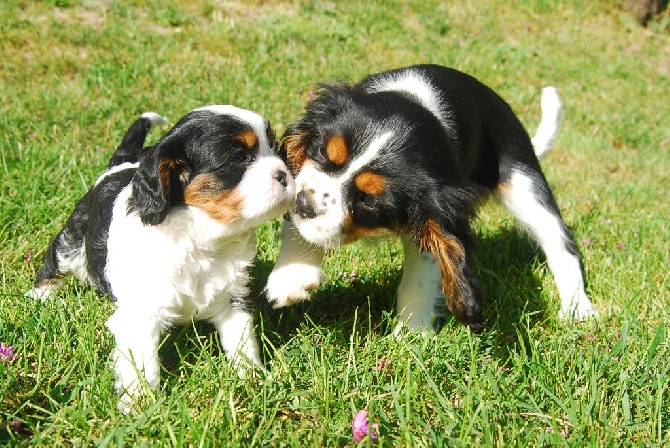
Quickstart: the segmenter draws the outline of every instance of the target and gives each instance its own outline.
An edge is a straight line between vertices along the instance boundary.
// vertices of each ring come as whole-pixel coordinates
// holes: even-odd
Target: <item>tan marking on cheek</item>
[[[357,175],[354,180],[356,187],[361,191],[369,195],[376,196],[380,195],[384,190],[386,186],[386,177],[382,175],[376,173],[370,172],[364,172]]]
[[[299,172],[302,166],[307,158],[306,153],[306,145],[305,140],[308,134],[303,132],[301,133],[293,134],[285,137],[282,143],[283,150],[286,151],[288,164],[292,172],[295,173]]]
[[[333,136],[327,141],[326,146],[326,153],[329,160],[336,165],[340,166],[344,164],[348,158],[349,152],[345,139],[341,136]]]
[[[349,244],[359,239],[369,237],[379,237],[393,234],[396,231],[383,227],[366,227],[355,224],[349,215],[345,219],[344,229],[342,233],[343,237],[342,240],[344,244]]]
[[[223,223],[228,223],[233,221],[241,216],[241,210],[243,199],[236,189],[222,189],[218,180],[212,174],[202,174],[197,176],[184,190],[184,201],[186,205],[196,207],[204,211],[212,218]]]
[[[248,149],[253,149],[256,145],[258,141],[257,135],[251,130],[246,130],[237,136],[237,139],[243,143]]]
[[[512,186],[510,184],[503,182],[501,182],[496,185],[495,190],[497,194],[502,196],[506,193],[510,192],[512,190]]]

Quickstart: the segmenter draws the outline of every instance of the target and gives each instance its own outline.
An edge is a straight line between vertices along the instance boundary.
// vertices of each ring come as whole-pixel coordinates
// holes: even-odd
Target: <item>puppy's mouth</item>
[[[298,230],[305,240],[315,245],[327,248],[337,247],[342,243],[344,218],[344,212],[336,199],[330,197],[327,193],[316,195],[313,190],[306,188],[298,192],[290,211],[292,220]]]

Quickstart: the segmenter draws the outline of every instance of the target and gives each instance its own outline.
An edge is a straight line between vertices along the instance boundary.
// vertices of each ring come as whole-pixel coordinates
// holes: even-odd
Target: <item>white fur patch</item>
[[[244,197],[241,213],[246,226],[259,225],[268,220],[281,215],[287,211],[291,200],[295,194],[295,184],[292,176],[287,175],[285,188],[275,178],[275,173],[281,171],[288,173],[286,165],[277,156],[259,155],[258,159],[249,166],[237,188],[238,192]],[[269,148],[263,147],[269,153]]]
[[[136,169],[140,164],[136,162],[125,162],[118,165],[116,165],[106,171],[98,177],[94,185],[96,186],[103,180],[107,177],[113,174],[123,171],[127,169]]]
[[[559,217],[542,204],[533,192],[533,180],[521,170],[516,170],[510,180],[499,196],[503,203],[536,240],[546,255],[548,265],[554,277],[561,300],[561,307],[560,316],[579,320],[583,320],[596,313],[584,289],[583,275],[578,257],[571,253],[566,246],[570,241],[564,231]]]
[[[378,156],[380,152],[393,136],[393,132],[387,131],[372,139],[367,148],[354,159],[350,163],[346,171],[337,177],[325,173],[312,163],[306,163],[296,179],[297,189],[309,189],[315,202],[317,217],[309,219],[304,219],[297,215],[293,216],[294,223],[304,238],[310,243],[326,247],[338,246],[340,243],[339,239],[345,219],[348,213],[343,200],[343,186],[350,181],[352,177]]]
[[[441,95],[438,89],[433,86],[431,82],[414,69],[408,69],[398,72],[377,76],[373,84],[367,87],[368,92],[381,92],[385,91],[398,92],[407,94],[429,111],[437,118],[445,129],[452,130],[451,118],[452,114],[447,108],[445,102],[441,100]]]
[[[254,112],[231,105],[211,105],[195,109],[194,111],[210,111],[217,114],[224,115],[229,115],[237,117],[241,120],[249,124],[252,128],[259,140],[259,150],[261,155],[271,155],[270,142],[268,142],[266,132],[266,123],[262,116]]]

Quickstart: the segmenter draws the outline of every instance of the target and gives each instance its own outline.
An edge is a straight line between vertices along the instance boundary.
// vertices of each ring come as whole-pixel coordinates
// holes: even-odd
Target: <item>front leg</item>
[[[405,260],[405,268],[398,294],[398,310],[411,310],[414,316],[406,325],[412,328],[418,326],[426,327],[432,322],[434,306],[435,290],[439,288],[451,313],[460,321],[466,324],[473,332],[480,332],[484,329],[481,292],[470,267],[468,250],[470,246],[467,231],[462,231],[460,237],[456,237],[453,233],[446,231],[437,221],[429,219],[418,230],[412,239],[406,236],[404,240]]]
[[[397,293],[397,305],[398,323],[394,331],[395,336],[399,335],[403,328],[413,330],[432,331],[435,317],[436,305],[436,300],[442,296],[440,274],[434,256],[429,252],[420,252],[412,240],[406,237],[402,240],[404,252],[403,275]]]
[[[282,230],[282,243],[276,265],[268,278],[266,289],[268,300],[277,308],[283,307],[299,301],[308,299],[311,291],[319,286],[323,278],[321,266],[325,252],[323,248],[306,242],[290,220],[285,220]]]
[[[246,311],[242,300],[233,303],[228,310],[220,314],[217,318],[212,321],[218,332],[222,348],[226,351],[227,356],[232,368],[236,370],[241,378],[245,378],[249,370],[258,369],[265,372],[265,370],[260,359],[260,353],[253,321],[253,317],[250,312]]]
[[[107,320],[107,327],[115,337],[116,345],[112,356],[116,373],[115,388],[120,397],[117,408],[125,412],[129,412],[137,398],[143,393],[145,385],[155,390],[158,386],[160,378],[160,367],[158,359],[158,348],[163,324],[154,317],[144,317],[132,312],[125,312],[121,307]]]

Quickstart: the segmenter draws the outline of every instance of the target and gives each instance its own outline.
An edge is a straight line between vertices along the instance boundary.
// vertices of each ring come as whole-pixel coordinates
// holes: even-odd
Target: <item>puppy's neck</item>
[[[212,218],[205,212],[197,208],[187,206],[175,209],[167,216],[165,221],[159,225],[165,232],[172,235],[176,240],[185,239],[191,240],[193,245],[204,250],[234,252],[245,249],[251,242],[254,232],[254,228],[249,228],[247,223],[243,222],[222,223]]]

